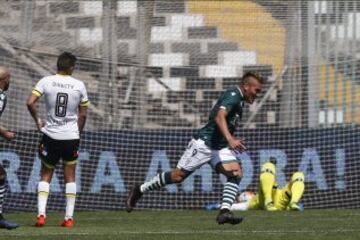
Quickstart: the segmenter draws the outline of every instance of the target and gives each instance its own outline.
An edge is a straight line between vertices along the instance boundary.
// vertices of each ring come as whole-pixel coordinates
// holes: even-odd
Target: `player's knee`
[[[172,179],[173,183],[181,183],[183,181],[183,177],[179,175],[175,175],[177,176],[173,176]]]
[[[241,166],[237,163],[235,164],[218,164],[216,168],[217,173],[221,173],[225,175],[227,177],[236,177],[241,178],[242,176],[242,171]]]
[[[171,175],[171,179],[173,183],[181,183],[186,177],[186,173],[183,172],[179,170],[174,170],[176,171],[173,171]]]
[[[3,184],[5,182],[7,175],[5,169],[4,170],[3,166],[0,165],[0,184]]]
[[[300,181],[304,182],[305,180],[304,173],[302,172],[296,172],[292,175],[291,180],[292,182],[296,181]]]
[[[261,166],[261,173],[270,173],[274,175],[276,175],[276,169],[274,164],[270,162],[268,162],[266,163]]]

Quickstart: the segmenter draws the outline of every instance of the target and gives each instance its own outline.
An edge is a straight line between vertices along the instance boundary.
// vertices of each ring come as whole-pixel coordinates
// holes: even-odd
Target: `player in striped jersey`
[[[6,172],[3,166],[0,163],[0,228],[13,229],[18,227],[19,225],[15,223],[10,222],[5,219],[2,213],[3,206],[5,194],[7,190],[7,177]],[[0,67],[0,117],[5,109],[7,100],[7,96],[5,92],[8,90],[10,82],[10,74],[9,70],[4,67]],[[0,135],[5,139],[9,141],[15,138],[15,133],[9,130],[4,127],[0,126]]]
[[[241,117],[245,101],[250,104],[253,103],[257,96],[261,91],[263,81],[261,77],[253,73],[249,72],[243,76],[239,86],[236,86],[224,92],[210,112],[208,122],[205,126],[195,133],[187,148],[178,163],[176,168],[168,172],[164,172],[159,174],[149,181],[134,187],[130,193],[126,201],[126,211],[131,212],[137,202],[145,192],[156,190],[161,188],[169,184],[180,183],[196,170],[206,163],[210,163],[217,172],[223,174],[227,177],[227,181],[224,186],[220,211],[216,219],[217,223],[222,224],[226,223],[233,224],[239,224],[243,219],[233,215],[230,209],[237,195],[240,181],[242,176],[242,172],[237,155],[237,151],[242,151],[246,150],[244,141],[235,137],[234,133]]]
[[[43,134],[39,147],[39,155],[42,161],[41,174],[41,179],[38,185],[38,212],[36,226],[41,227],[45,225],[46,215],[46,208],[50,185],[54,169],[60,158],[63,160],[64,168],[66,203],[66,212],[64,220],[62,224],[63,227],[73,227],[73,216],[76,194],[75,172],[78,153],[80,133],[83,129],[85,125],[89,102],[86,89],[83,82],[72,77],[76,61],[76,57],[70,53],[64,52],[58,57],[57,66],[58,70],[56,75],[47,76],[43,78],[37,83],[27,101],[27,105],[37,127]],[[46,119],[45,124],[38,116],[36,105],[37,102],[42,95],[45,99],[46,111]]]

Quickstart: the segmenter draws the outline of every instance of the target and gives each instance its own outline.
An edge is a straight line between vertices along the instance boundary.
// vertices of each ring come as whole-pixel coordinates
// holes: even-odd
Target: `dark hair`
[[[57,70],[60,71],[67,71],[72,67],[74,67],[77,59],[72,53],[68,52],[64,52],[60,55],[59,56],[57,62]]]
[[[247,80],[247,79],[251,77],[256,79],[262,84],[266,83],[265,82],[264,78],[257,73],[255,72],[246,72],[243,76],[241,81],[243,85]]]

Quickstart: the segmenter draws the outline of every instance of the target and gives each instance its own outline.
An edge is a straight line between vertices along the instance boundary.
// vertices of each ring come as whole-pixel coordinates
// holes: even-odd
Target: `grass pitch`
[[[22,224],[20,228],[11,231],[0,229],[0,239],[24,239],[28,240],[35,239],[53,239],[78,239],[82,240],[103,239],[157,239],[196,239],[201,240],[224,239],[258,239],[270,240],[275,239],[297,240],[304,239],[328,240],[335,239],[360,239],[360,210],[307,210],[303,213],[295,212],[272,212],[258,211],[239,212],[235,213],[244,217],[244,221],[238,225],[219,225],[215,223],[216,211],[208,212],[203,210],[189,211],[135,211],[130,214],[123,212],[77,212],[75,216],[75,227],[71,229],[65,229],[59,226],[63,216],[63,213],[49,213],[46,226],[42,228],[34,228],[35,217],[33,213],[6,214],[9,220]]]

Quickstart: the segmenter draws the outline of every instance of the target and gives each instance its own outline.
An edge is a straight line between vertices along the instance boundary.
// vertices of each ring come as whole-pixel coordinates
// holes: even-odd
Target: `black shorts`
[[[76,164],[78,156],[79,143],[79,139],[65,140],[56,140],[51,138],[44,134],[43,135],[39,145],[39,156],[42,160],[43,164],[49,168],[54,168],[61,158],[66,166],[67,165]]]

